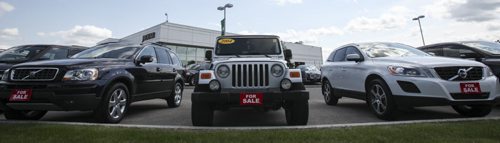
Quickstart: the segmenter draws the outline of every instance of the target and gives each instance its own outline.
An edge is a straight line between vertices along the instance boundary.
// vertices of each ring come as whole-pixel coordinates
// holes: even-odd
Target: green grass
[[[20,142],[39,143],[55,143],[60,142],[71,143],[84,142],[88,143],[93,142],[113,142],[117,143],[136,142],[213,142],[217,143],[234,142],[262,143],[273,142],[309,142],[313,143],[330,142],[400,142],[404,143],[415,142],[423,142],[427,143],[442,142],[456,143],[465,142],[500,142],[500,120],[489,120],[487,121],[459,122],[447,123],[434,123],[382,126],[375,126],[344,128],[326,129],[281,130],[223,131],[201,130],[202,131],[180,130],[158,129],[126,128],[116,127],[84,126],[53,125],[45,124],[0,124],[0,143]]]

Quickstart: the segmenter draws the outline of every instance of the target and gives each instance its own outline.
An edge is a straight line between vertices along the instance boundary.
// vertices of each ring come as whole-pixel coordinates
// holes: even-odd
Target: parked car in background
[[[9,120],[37,120],[41,118],[49,111],[93,111],[97,122],[117,123],[122,120],[132,102],[157,98],[166,99],[168,107],[176,108],[181,105],[184,81],[174,65],[180,65],[180,61],[175,53],[168,49],[154,44],[149,45],[125,45],[124,44],[111,44],[99,45],[74,55],[71,59],[30,62],[16,65],[4,72],[0,86],[0,108],[4,110],[5,118]]]
[[[202,70],[208,70],[210,68],[210,64],[208,63],[199,63],[195,64],[192,64],[187,66],[186,69],[186,77],[185,75],[186,82],[187,82],[192,86],[196,84],[197,83],[197,79],[199,71]]]
[[[336,105],[341,97],[347,97],[366,100],[370,108],[377,117],[387,120],[391,120],[396,118],[397,109],[401,107],[432,106],[439,106],[450,105],[460,114],[464,116],[477,117],[487,116],[492,111],[492,105],[498,103],[500,86],[497,79],[486,65],[475,61],[432,56],[413,47],[397,43],[363,43],[361,44],[351,44],[340,47],[329,56],[326,63],[322,67],[322,90],[326,104],[331,105]]]
[[[296,68],[299,69],[300,69],[302,74],[303,82],[307,83],[316,82],[320,82],[321,80],[321,73],[319,69],[316,66],[312,65],[301,65]]]
[[[460,58],[473,60],[481,62],[485,64],[491,68],[494,74],[498,77],[500,76],[500,43],[483,41],[464,41],[460,42],[455,42],[441,43],[424,46],[418,48],[426,52],[431,53],[436,56],[441,56],[455,58]]]
[[[18,46],[7,49],[0,53],[0,78],[2,74],[3,76],[4,71],[12,67],[13,65],[26,62],[33,61],[51,60],[60,59],[66,59],[77,53],[89,48],[86,47],[78,46],[49,45],[24,45],[22,46]]]

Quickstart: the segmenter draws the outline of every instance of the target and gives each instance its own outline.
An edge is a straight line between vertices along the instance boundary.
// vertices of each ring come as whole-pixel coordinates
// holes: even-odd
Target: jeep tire
[[[192,102],[191,115],[191,117],[193,126],[212,126],[213,124],[213,117],[214,111],[210,105],[205,103]]]
[[[307,125],[309,114],[309,110],[308,101],[294,101],[296,102],[288,103],[290,104],[285,106],[288,106],[283,109],[285,109],[285,113],[286,119],[288,125]]]

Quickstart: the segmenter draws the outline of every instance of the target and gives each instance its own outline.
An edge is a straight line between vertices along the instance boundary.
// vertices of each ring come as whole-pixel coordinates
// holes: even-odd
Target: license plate
[[[479,94],[483,93],[481,91],[480,84],[478,83],[460,83],[460,88],[462,93],[465,94]]]
[[[253,106],[258,105],[262,105],[263,103],[263,93],[240,93],[240,105],[251,105]]]
[[[30,89],[15,89],[11,91],[11,95],[9,99],[9,101],[24,102],[31,101],[32,94],[32,90]]]

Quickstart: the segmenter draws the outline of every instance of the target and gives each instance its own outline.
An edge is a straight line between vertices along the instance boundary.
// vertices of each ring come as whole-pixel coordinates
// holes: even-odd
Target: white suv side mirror
[[[362,59],[360,55],[358,54],[349,54],[346,56],[346,60],[349,61],[353,61],[358,62],[362,61]]]

